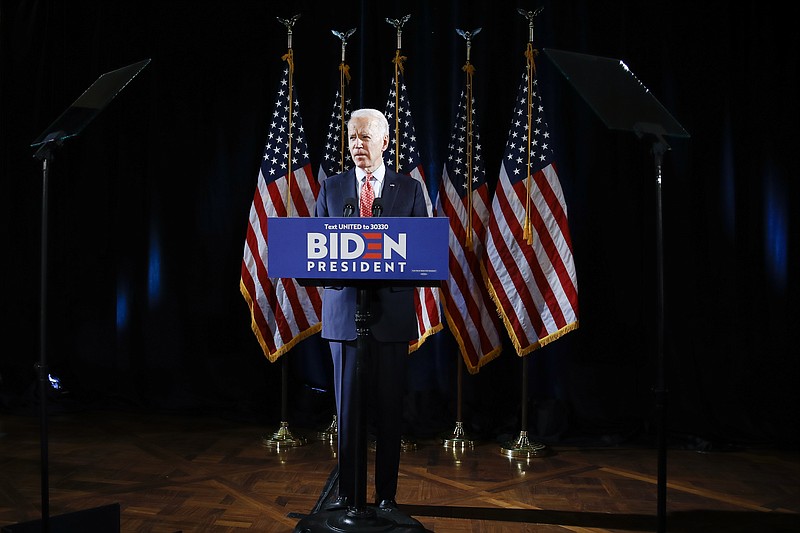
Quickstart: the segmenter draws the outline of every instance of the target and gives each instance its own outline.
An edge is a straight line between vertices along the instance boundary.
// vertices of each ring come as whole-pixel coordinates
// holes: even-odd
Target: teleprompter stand
[[[40,299],[40,361],[35,365],[39,382],[41,463],[41,519],[3,527],[2,533],[67,532],[76,531],[106,533],[119,532],[119,503],[52,517],[49,508],[48,420],[47,401],[49,382],[46,345],[47,335],[47,296],[48,186],[50,170],[56,149],[62,146],[65,140],[77,136],[151,60],[147,59],[102,75],[30,145],[36,149],[34,156],[42,162],[41,256]]]
[[[663,137],[689,138],[689,134],[656,99],[621,60],[545,48],[544,52],[609,129],[632,132],[649,145],[654,161],[656,184],[657,322],[657,374],[654,389],[657,424],[658,459],[657,502],[657,532],[662,533],[666,531],[666,402],[667,390],[665,380],[664,339],[663,244],[662,209],[661,191],[663,156],[670,148]]]

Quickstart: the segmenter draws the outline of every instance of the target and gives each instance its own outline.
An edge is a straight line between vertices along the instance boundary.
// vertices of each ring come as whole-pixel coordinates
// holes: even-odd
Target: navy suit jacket
[[[414,303],[414,287],[399,287],[387,286],[371,291],[370,311],[371,315],[370,328],[375,339],[381,342],[404,342],[418,338],[418,328]],[[351,341],[357,338],[355,319],[357,292],[356,287],[325,287],[323,294],[322,327],[321,338],[338,341]],[[428,216],[424,193],[421,182],[409,176],[399,174],[386,168],[381,197],[384,217],[395,217]],[[316,205],[316,217],[342,217],[346,198],[358,199],[355,168],[346,172],[328,178],[322,181]]]

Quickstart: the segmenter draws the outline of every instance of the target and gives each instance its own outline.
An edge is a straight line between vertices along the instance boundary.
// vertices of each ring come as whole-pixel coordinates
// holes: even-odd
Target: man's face
[[[366,117],[357,117],[348,124],[349,148],[352,159],[357,166],[371,173],[380,166],[383,152],[388,147],[388,135],[381,135],[379,126]]]

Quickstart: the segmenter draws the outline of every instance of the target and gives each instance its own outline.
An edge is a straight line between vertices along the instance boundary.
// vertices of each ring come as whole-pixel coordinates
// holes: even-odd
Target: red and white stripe
[[[449,264],[450,278],[441,290],[444,310],[450,329],[458,344],[468,371],[474,373],[501,353],[501,344],[495,308],[484,283],[480,268],[481,261],[485,253],[485,237],[489,216],[488,189],[486,183],[472,191],[472,212],[468,214],[465,202],[453,185],[445,165],[437,199],[437,215],[449,217]],[[472,246],[466,246],[467,223],[471,216]]]
[[[524,179],[511,183],[504,163],[501,167],[500,177],[493,202],[487,241],[486,281],[498,306],[507,329],[518,355],[522,356],[578,327],[578,298],[577,281],[567,220],[567,209],[554,164],[549,164],[531,176],[533,182],[530,188],[531,207],[529,213],[533,231],[533,242],[529,245],[523,237],[526,199],[526,184]]]
[[[286,198],[289,185],[287,178],[283,177],[268,183],[259,171],[258,184],[251,207],[241,272],[240,289],[251,310],[251,326],[265,355],[273,362],[303,339],[319,331],[321,326],[321,289],[317,287],[301,287],[293,279],[271,278],[268,273],[267,231],[269,218],[287,216]],[[312,213],[315,195],[310,164],[294,171],[291,186],[293,216],[308,216]]]

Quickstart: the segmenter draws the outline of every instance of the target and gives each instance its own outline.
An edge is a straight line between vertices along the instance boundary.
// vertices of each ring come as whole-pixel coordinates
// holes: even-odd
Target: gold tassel
[[[346,79],[348,83],[351,81],[351,77],[349,73],[350,66],[345,63],[341,63],[339,66],[339,69]]]
[[[282,60],[287,61],[289,68],[290,74],[293,74],[294,69],[293,54],[293,50],[291,49],[290,48],[286,54],[282,56]]]
[[[401,56],[400,53],[400,49],[397,49],[396,52],[395,59],[394,57],[393,62],[397,68],[398,68],[401,73],[405,73],[404,72],[403,62],[405,62],[407,58],[406,56]]]

